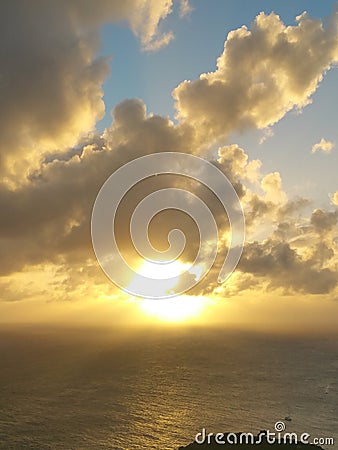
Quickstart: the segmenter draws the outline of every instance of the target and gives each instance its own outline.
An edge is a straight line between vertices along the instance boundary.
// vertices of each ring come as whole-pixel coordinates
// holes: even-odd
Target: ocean
[[[7,450],[15,449],[60,450],[105,449],[124,450],[145,449],[172,450],[193,441],[196,434],[204,428],[213,433],[230,431],[257,432],[262,429],[274,430],[274,423],[283,420],[289,432],[308,433],[313,437],[335,437],[336,444],[325,448],[338,449],[338,337],[282,336],[249,332],[201,328],[174,328],[131,330],[83,330],[3,327],[0,333],[0,448]],[[284,418],[290,414],[292,422],[285,422]]]

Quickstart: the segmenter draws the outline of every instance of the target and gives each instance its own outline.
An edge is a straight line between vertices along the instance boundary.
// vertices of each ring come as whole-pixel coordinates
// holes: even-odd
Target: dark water
[[[307,432],[316,437],[335,437],[338,443],[338,339],[291,338],[227,331],[193,330],[141,331],[133,333],[59,330],[51,331],[22,329],[18,331],[8,329],[0,331],[0,449],[155,449],[159,450],[174,449],[193,440],[195,435],[204,427],[210,432],[237,431],[256,432],[263,428],[273,430],[275,422],[282,419],[290,412],[293,419],[288,425],[287,431]]]

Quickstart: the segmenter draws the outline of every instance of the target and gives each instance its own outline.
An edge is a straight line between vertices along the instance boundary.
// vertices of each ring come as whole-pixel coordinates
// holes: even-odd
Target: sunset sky
[[[139,326],[168,323],[195,324],[283,331],[338,330],[338,87],[338,5],[337,1],[252,0],[124,0],[87,0],[33,1],[11,0],[0,4],[0,109],[1,113],[0,130],[0,323],[50,323],[81,326]],[[241,260],[232,276],[222,285],[217,284],[217,272],[227,251],[228,221],[216,199],[203,188],[172,175],[153,177],[129,194],[120,216],[117,230],[126,254],[131,255],[128,240],[129,215],[143,196],[167,186],[190,190],[210,205],[219,228],[220,251],[214,267],[194,289],[175,299],[155,300],[135,298],[121,291],[103,274],[93,251],[90,230],[92,207],[102,185],[114,171],[138,157],[160,152],[182,152],[202,157],[218,167],[232,183],[240,199],[246,220],[246,239]],[[183,269],[193,261],[196,250],[196,228],[186,216],[172,211],[155,221],[150,231],[154,244],[163,249],[169,230],[182,227],[187,239],[187,247],[176,267]],[[154,275],[146,263],[140,268],[147,277]]]

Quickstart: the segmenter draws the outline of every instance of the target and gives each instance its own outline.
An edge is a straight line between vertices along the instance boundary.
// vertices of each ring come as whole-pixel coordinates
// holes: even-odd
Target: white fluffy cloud
[[[330,153],[334,147],[335,145],[334,143],[323,138],[319,142],[313,145],[311,153],[315,153],[319,151],[320,151],[324,153]]]
[[[310,19],[305,12],[297,18],[297,26],[285,26],[277,14],[266,15],[262,13],[257,16],[250,30],[245,26],[229,33],[222,53],[217,61],[217,71],[203,74],[196,81],[184,81],[173,91],[179,118],[194,126],[198,135],[202,138],[208,136],[210,140],[228,136],[232,132],[246,129],[251,127],[263,129],[279,121],[286,113],[294,108],[300,109],[311,102],[311,96],[315,91],[324,74],[338,59],[337,14],[333,15],[330,22],[324,27],[320,20]]]
[[[338,192],[337,190],[334,194],[330,195],[331,201],[333,205],[338,206]]]

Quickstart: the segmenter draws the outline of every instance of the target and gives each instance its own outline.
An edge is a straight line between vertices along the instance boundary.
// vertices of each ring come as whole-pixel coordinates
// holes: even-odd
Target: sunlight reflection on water
[[[232,431],[257,431],[263,428],[272,429],[276,420],[283,419],[290,409],[293,420],[288,426],[288,431],[307,432],[314,436],[338,436],[337,418],[338,414],[338,341],[296,339],[261,336],[256,334],[200,330],[182,331],[142,333],[128,339],[118,341],[113,337],[101,340],[93,335],[78,338],[66,333],[61,337],[51,337],[48,333],[35,336],[1,332],[0,357],[1,361],[0,384],[0,449],[69,449],[175,449],[192,441],[196,433],[204,427],[213,432]]]

